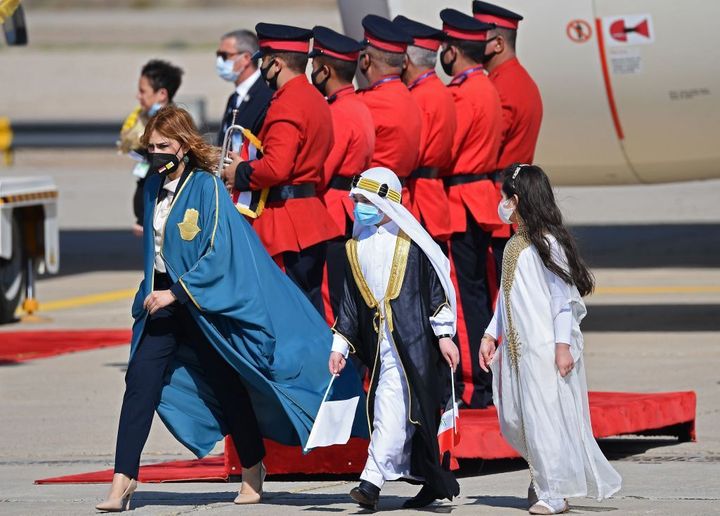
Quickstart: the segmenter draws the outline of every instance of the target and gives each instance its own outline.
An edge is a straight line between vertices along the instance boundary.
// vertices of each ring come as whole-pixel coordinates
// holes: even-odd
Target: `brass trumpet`
[[[263,149],[259,139],[248,129],[235,123],[238,110],[234,109],[233,111],[232,124],[226,129],[221,150],[221,159],[215,174],[219,177],[221,177],[223,169],[233,161],[229,156],[230,148],[232,144],[232,138],[235,132],[239,132],[242,134],[243,138],[248,140],[261,154]]]

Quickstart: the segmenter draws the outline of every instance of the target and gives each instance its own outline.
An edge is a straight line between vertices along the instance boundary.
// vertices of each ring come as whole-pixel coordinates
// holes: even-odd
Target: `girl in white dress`
[[[594,285],[593,276],[579,255],[574,240],[565,227],[547,176],[538,166],[518,165],[506,169],[498,213],[505,223],[517,223],[519,229],[506,246],[503,259],[501,286],[493,318],[482,340],[479,357],[481,369],[492,369],[494,402],[497,408],[502,436],[528,461],[531,477],[528,499],[530,514],[558,514],[569,510],[567,498],[589,496],[599,499],[608,498],[620,489],[621,478],[603,455],[593,436],[590,419],[580,323],[586,312],[582,297],[592,292]]]

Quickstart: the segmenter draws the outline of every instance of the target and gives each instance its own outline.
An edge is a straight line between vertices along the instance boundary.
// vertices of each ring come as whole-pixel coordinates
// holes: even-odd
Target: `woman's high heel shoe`
[[[243,471],[243,480],[242,485],[237,497],[235,498],[234,503],[239,505],[246,504],[255,504],[260,503],[263,491],[263,485],[266,475],[266,470],[261,461],[256,471],[251,472],[255,467]]]
[[[105,501],[97,505],[96,508],[98,511],[109,512],[121,512],[129,509],[130,502],[131,498],[137,487],[137,483],[135,479],[131,479],[129,484],[120,498],[109,498]]]

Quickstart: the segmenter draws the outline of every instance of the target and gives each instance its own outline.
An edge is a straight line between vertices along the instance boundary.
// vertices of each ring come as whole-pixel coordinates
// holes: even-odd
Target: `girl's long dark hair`
[[[517,194],[518,200],[516,211],[520,218],[530,241],[534,246],[545,266],[568,284],[574,284],[582,296],[590,294],[594,288],[594,277],[580,255],[574,239],[563,224],[562,214],[557,205],[549,179],[539,166],[514,164],[505,169],[502,189],[508,199]],[[553,235],[565,252],[568,263],[568,271],[552,259],[549,243],[544,236],[548,234]]]

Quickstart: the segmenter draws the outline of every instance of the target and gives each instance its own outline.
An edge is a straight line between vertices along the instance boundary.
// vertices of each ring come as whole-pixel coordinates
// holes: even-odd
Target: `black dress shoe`
[[[370,482],[363,480],[361,480],[359,485],[351,490],[350,493],[351,498],[357,502],[362,507],[376,512],[380,492],[380,488]]]
[[[425,507],[429,505],[439,498],[438,494],[428,485],[424,485],[415,497],[405,501],[402,508],[420,508]]]

